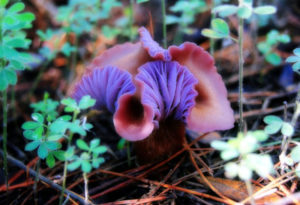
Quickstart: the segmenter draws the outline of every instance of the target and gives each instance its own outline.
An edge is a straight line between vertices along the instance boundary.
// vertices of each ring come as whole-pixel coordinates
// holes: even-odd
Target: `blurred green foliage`
[[[271,30],[268,34],[267,33],[266,40],[259,43],[258,46],[258,50],[262,53],[264,57],[267,62],[273,65],[279,65],[282,61],[281,57],[275,52],[274,51],[277,46],[281,43],[289,43],[290,41],[291,40],[289,35],[285,34],[280,34],[279,31],[275,30]]]
[[[10,5],[8,0],[1,0],[0,3],[0,90],[2,91],[7,89],[9,85],[15,85],[17,82],[17,71],[25,69],[27,63],[31,62],[33,60],[30,54],[24,51],[30,47],[31,40],[26,38],[26,34],[24,30],[32,27],[32,22],[35,18],[34,14],[30,12],[22,12],[25,8],[24,3],[20,2],[15,3]]]
[[[294,55],[287,58],[286,61],[286,62],[291,63],[293,63],[292,67],[294,71],[298,73],[299,75],[300,73],[300,48],[297,48],[293,50]]]
[[[222,141],[213,141],[211,144],[212,147],[220,151],[221,151],[221,158],[224,160],[231,160],[238,157],[240,159],[237,161],[232,161],[225,164],[225,175],[230,178],[233,178],[237,176],[242,180],[247,181],[251,179],[254,171],[261,177],[265,177],[272,172],[273,168],[273,164],[271,158],[268,154],[261,154],[254,153],[261,147],[260,143],[267,140],[268,136],[265,132],[261,130],[251,132],[250,130],[246,135],[239,133],[237,137],[231,139],[226,142]]]

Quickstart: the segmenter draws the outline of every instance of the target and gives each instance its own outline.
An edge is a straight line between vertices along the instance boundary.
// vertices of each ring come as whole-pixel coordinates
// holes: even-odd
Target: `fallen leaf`
[[[241,201],[248,197],[248,193],[247,188],[245,183],[241,181],[228,179],[218,178],[207,176],[207,180],[220,192],[225,196],[232,199],[237,201]],[[263,204],[277,201],[278,200],[282,198],[275,193],[266,191],[267,192],[269,193],[265,194],[264,195],[265,192],[255,197],[256,201],[255,200],[256,204]],[[260,190],[262,188],[260,187],[252,184],[254,193]],[[204,184],[203,185],[207,186],[205,182],[199,177],[198,179],[200,183]],[[261,196],[260,198],[258,197]]]

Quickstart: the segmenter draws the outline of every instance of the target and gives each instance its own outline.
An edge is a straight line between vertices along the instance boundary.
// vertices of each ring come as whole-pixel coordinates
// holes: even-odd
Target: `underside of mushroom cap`
[[[193,43],[187,42],[178,47],[176,46],[172,46],[168,49],[173,60],[188,68],[198,80],[198,83],[195,88],[198,93],[195,106],[193,107],[187,120],[188,128],[195,131],[204,132],[208,132],[216,130],[224,130],[232,128],[234,125],[234,114],[227,97],[227,91],[221,76],[217,72],[213,58],[202,48]]]

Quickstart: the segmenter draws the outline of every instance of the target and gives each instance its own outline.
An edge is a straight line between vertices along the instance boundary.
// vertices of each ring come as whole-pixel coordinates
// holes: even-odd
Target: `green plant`
[[[91,172],[92,168],[99,168],[100,165],[105,161],[103,157],[99,156],[107,151],[107,150],[106,146],[104,146],[100,145],[100,139],[94,139],[90,142],[89,146],[83,139],[78,139],[76,142],[77,146],[82,152],[79,156],[74,154],[68,159],[72,162],[68,165],[68,171],[73,171],[79,168],[80,167],[83,173],[84,182],[85,186],[85,200],[88,201],[88,180],[87,173]]]
[[[79,35],[85,32],[89,32],[94,26],[97,20],[108,17],[111,5],[112,7],[116,1],[112,1],[108,6],[106,0],[103,4],[103,12],[99,12],[100,10],[100,1],[94,0],[89,1],[79,0],[70,0],[66,6],[59,7],[58,13],[57,20],[62,23],[63,29],[67,34],[72,32]]]
[[[214,54],[215,46],[215,40],[214,38],[210,38],[210,52],[212,56]],[[211,8],[213,9],[218,6],[222,4],[222,0],[214,0],[212,1],[211,2]],[[216,20],[216,13],[213,13],[212,11],[211,16],[211,24],[210,24],[212,28],[212,23],[215,18]]]
[[[230,30],[228,25],[224,20],[219,18],[216,18],[212,20],[211,25],[211,29],[203,29],[202,32],[203,35],[208,37],[211,38],[215,39],[230,38],[235,41],[236,41],[236,39],[230,36]]]
[[[137,35],[138,28],[137,27],[133,25],[134,21],[133,14],[133,2],[132,5],[129,6],[124,8],[124,16],[121,17],[115,20],[112,26],[107,25],[103,25],[101,28],[101,31],[104,36],[108,38],[115,38],[118,36],[123,37],[127,39],[134,40],[134,39]]]
[[[131,159],[130,146],[130,141],[128,141],[123,138],[122,138],[118,141],[117,145],[117,149],[120,150],[121,150],[126,148],[127,154],[127,158],[128,166],[130,167],[131,165],[131,161],[130,157]]]
[[[88,173],[90,172],[92,168],[97,168],[104,162],[104,158],[103,158],[98,155],[105,153],[108,149],[104,146],[100,146],[100,139],[94,139],[91,141],[89,147],[86,143],[86,142],[79,138],[76,142],[77,147],[83,151],[80,156],[76,155],[74,155],[68,160],[72,161],[68,166],[68,170],[73,171],[78,168],[81,167],[82,172]]]
[[[221,141],[212,141],[211,146],[217,150],[221,151],[221,158],[226,161],[231,160],[238,157],[240,159],[237,161],[231,161],[225,164],[225,175],[229,178],[233,178],[238,176],[241,179],[246,183],[250,197],[252,194],[252,189],[250,181],[252,177],[254,172],[260,176],[265,178],[272,172],[273,168],[273,164],[271,158],[268,154],[261,154],[254,153],[261,147],[260,143],[268,139],[268,135],[262,130],[258,130],[252,132],[250,131],[245,135],[240,132],[236,138],[229,139],[227,142]],[[252,198],[252,205],[254,202]]]
[[[265,130],[266,133],[270,135],[272,134],[276,134],[280,129],[282,135],[287,136],[289,137],[293,135],[294,131],[294,129],[291,123],[283,121],[282,119],[278,117],[273,115],[269,115],[264,118],[264,121],[267,125],[264,130]]]
[[[52,127],[53,131],[57,132],[58,133],[66,133],[67,130],[69,130],[69,134],[67,136],[67,142],[66,159],[68,159],[73,156],[72,155],[73,151],[73,147],[71,145],[72,139],[74,134],[77,133],[82,136],[86,136],[86,130],[92,129],[92,125],[88,123],[86,123],[86,121],[81,122],[77,117],[81,111],[89,108],[94,106],[96,102],[97,101],[93,99],[89,96],[85,96],[81,98],[81,99],[78,104],[74,99],[70,98],[66,98],[61,101],[61,104],[65,105],[65,107],[64,111],[68,113],[73,113],[72,117],[68,117],[70,121],[60,121],[56,120],[53,124]],[[59,204],[62,204],[63,200],[63,196],[66,185],[66,178],[67,174],[68,160],[65,160],[64,164],[63,179],[62,190],[59,202]]]
[[[300,179],[300,162],[299,164],[300,160],[300,144],[297,142],[295,142],[297,146],[292,149],[290,155],[291,153],[292,164],[291,162],[290,166],[295,165],[296,165],[295,169],[295,173]]]
[[[189,1],[179,0],[181,1],[177,1],[174,5],[169,8],[173,13],[180,13],[180,15],[179,16],[175,15],[167,15],[166,18],[166,24],[178,24],[179,26],[179,30],[183,31],[185,33],[191,33],[192,31],[193,30],[188,27],[195,21],[195,17],[196,15],[205,11],[209,8],[204,0],[193,0]]]
[[[73,37],[72,46],[69,47],[73,49],[66,49],[73,53],[69,62],[68,61],[71,72],[69,79],[70,82],[73,77],[73,73],[74,69],[71,69],[77,64],[77,58],[76,54],[78,50],[78,40],[79,36],[85,33],[96,33],[95,29],[99,20],[108,18],[110,13],[111,9],[115,7],[122,6],[122,4],[117,0],[103,0],[105,1],[93,0],[88,1],[82,0],[69,0],[68,5],[59,7],[58,10],[57,21],[61,23],[62,27],[61,30],[68,35],[68,41]],[[70,34],[75,34],[74,37]]]
[[[150,1],[148,0],[136,0],[137,3],[144,3]]]
[[[283,137],[281,148],[281,153],[279,157],[280,161],[281,169],[281,174],[283,174],[285,170],[287,170],[288,166],[292,166],[298,163],[295,170],[298,177],[300,172],[299,159],[298,155],[300,150],[298,142],[294,142],[297,146],[291,150],[291,158],[286,155],[287,152],[290,144],[292,141],[293,133],[294,135],[295,126],[300,114],[300,90],[298,90],[295,102],[296,106],[295,105],[294,112],[292,118],[290,122],[286,122],[282,121],[282,119],[276,116],[268,116],[264,118],[265,123],[268,124],[265,128],[265,131],[274,134],[278,132],[281,128],[281,133]],[[294,63],[293,67],[292,65],[294,71],[299,74],[299,72],[298,68],[300,64],[299,52],[299,48],[293,50],[295,56],[291,56],[286,59],[286,62],[290,63]]]
[[[293,50],[294,56],[291,56],[286,59],[286,62],[291,63],[295,63],[292,66],[293,70],[299,74],[300,74],[300,48],[297,48]]]
[[[42,58],[46,59],[43,63],[35,80],[34,81],[29,93],[28,98],[30,99],[33,94],[34,90],[36,89],[41,78],[45,70],[49,64],[56,57],[58,53],[62,52],[65,56],[70,57],[72,52],[76,52],[76,48],[73,46],[68,42],[64,42],[63,45],[59,45],[62,43],[62,37],[64,33],[60,30],[56,30],[48,29],[44,32],[42,30],[38,30],[37,33],[40,38],[43,45],[39,50],[39,53],[44,57]],[[52,43],[51,40],[53,41],[53,45],[48,45]]]
[[[32,22],[35,18],[34,14],[30,12],[22,12],[26,6],[22,2],[18,2],[13,4],[6,8],[10,0],[0,0],[0,91],[2,91],[3,120],[3,144],[4,158],[3,162],[5,177],[5,183],[8,188],[8,183],[7,154],[7,150],[6,146],[7,142],[7,88],[11,85],[15,85],[17,82],[17,70],[25,70],[25,63],[32,60],[28,53],[19,51],[19,49],[27,50],[30,44],[31,44],[31,40],[27,39],[23,31],[25,29],[32,28]]]
[[[62,42],[62,39],[64,34],[61,30],[57,30],[47,29],[44,33],[42,30],[38,30],[37,33],[41,40],[44,45],[41,48],[39,52],[46,60],[47,58],[47,62],[53,60],[59,52],[63,53],[63,54],[68,57],[72,54],[71,53],[75,51],[75,47],[73,46],[68,42]],[[48,44],[47,43],[52,40],[53,41],[49,43],[53,43],[53,46],[52,44],[50,49]]]
[[[269,115],[264,118],[264,122],[268,125],[264,129],[267,134],[276,134],[280,129],[282,136],[283,134],[283,138],[282,142],[281,147],[282,152],[280,156],[279,156],[281,164],[281,170],[282,174],[285,169],[287,164],[291,164],[289,163],[290,159],[286,156],[287,148],[288,150],[288,145],[292,136],[294,133],[294,127],[292,123],[286,122],[282,120],[282,119],[278,117],[273,115]]]
[[[33,121],[28,121],[23,123],[22,127],[24,130],[23,134],[26,139],[32,142],[27,143],[25,147],[25,151],[32,151],[37,149],[37,153],[39,158],[36,166],[37,172],[35,179],[34,187],[35,199],[37,202],[36,192],[39,175],[40,163],[40,159],[46,159],[46,162],[49,167],[53,167],[55,163],[54,156],[60,160],[64,160],[64,152],[59,150],[62,147],[58,140],[61,138],[50,132],[50,128],[51,122],[55,119],[58,114],[56,111],[57,105],[58,107],[58,102],[50,100],[47,92],[44,96],[44,100],[36,104],[32,104],[32,107],[34,107],[34,112],[32,116]]]
[[[258,49],[263,55],[266,61],[273,65],[278,65],[280,64],[282,60],[280,56],[276,53],[275,54],[274,50],[278,45],[280,43],[286,43],[290,42],[290,38],[289,35],[285,34],[281,34],[276,30],[271,30],[267,35],[266,40],[258,44]]]
[[[230,37],[230,38],[238,43],[239,49],[239,132],[243,132],[244,121],[243,118],[243,103],[242,99],[243,91],[243,73],[244,67],[243,44],[244,22],[245,19],[249,19],[253,13],[260,15],[267,15],[272,14],[276,12],[276,8],[272,6],[261,6],[253,8],[253,0],[239,0],[239,4],[238,6],[230,4],[226,4],[220,5],[212,9],[212,13],[216,13],[221,17],[227,17],[231,15],[236,14],[239,20],[238,29],[238,40],[230,36],[230,30],[228,25],[225,21],[218,19],[213,19],[211,24],[212,28],[210,29],[204,29],[202,32],[203,35],[215,39],[226,38]]]
[[[37,150],[37,154],[39,158],[37,165],[37,173],[39,173],[40,164],[40,160],[46,160],[46,164],[51,168],[55,166],[56,159],[60,161],[65,161],[65,165],[63,183],[63,188],[62,195],[64,191],[66,179],[68,161],[66,160],[73,156],[73,149],[71,145],[73,135],[78,134],[82,136],[86,136],[86,132],[92,128],[92,125],[83,120],[83,121],[77,118],[80,112],[95,105],[95,100],[90,98],[90,96],[84,96],[78,104],[74,99],[69,98],[61,100],[61,104],[65,106],[65,112],[73,113],[73,116],[69,115],[64,115],[60,116],[56,111],[59,103],[50,99],[48,94],[45,94],[43,101],[30,105],[34,110],[32,117],[33,121],[27,121],[21,126],[24,130],[24,137],[31,142],[26,144],[25,149],[27,151]],[[68,146],[66,151],[62,150],[60,141],[64,138],[67,138]],[[38,175],[35,182],[35,190],[38,180]]]

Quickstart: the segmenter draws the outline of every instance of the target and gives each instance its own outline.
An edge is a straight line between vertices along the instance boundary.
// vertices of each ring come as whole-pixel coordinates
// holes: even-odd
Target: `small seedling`
[[[78,104],[74,99],[70,98],[66,98],[61,101],[61,104],[65,105],[65,107],[64,111],[68,113],[73,113],[73,116],[68,119],[73,119],[70,121],[65,121],[57,120],[53,123],[52,127],[53,131],[55,131],[59,133],[66,133],[67,130],[69,130],[69,135],[68,133],[67,140],[68,144],[66,152],[66,159],[68,159],[72,157],[73,151],[73,149],[71,145],[73,136],[76,133],[82,136],[86,136],[86,131],[90,130],[93,126],[85,121],[85,119],[82,123],[77,117],[81,111],[89,108],[94,106],[96,102],[97,101],[93,99],[89,96],[83,96],[79,102]],[[62,190],[59,202],[59,204],[62,204],[63,200],[64,192],[66,185],[66,178],[67,174],[68,160],[65,160],[64,166],[63,181]]]
[[[100,139],[94,139],[90,142],[89,146],[84,140],[80,139],[79,138],[76,142],[77,146],[82,152],[79,157],[77,154],[70,157],[71,162],[68,166],[68,171],[73,171],[79,168],[80,167],[83,174],[84,181],[85,187],[85,201],[88,202],[88,180],[87,173],[91,172],[92,168],[99,168],[100,165],[105,161],[103,157],[99,156],[107,151],[107,150],[106,146],[104,146],[100,145]]]
[[[245,136],[241,133],[238,134],[237,138],[230,139],[228,142],[220,141],[213,141],[211,145],[214,148],[221,151],[221,158],[224,160],[231,160],[238,157],[242,159],[238,162],[230,162],[225,165],[225,173],[227,177],[232,178],[239,176],[239,178],[245,181],[252,179],[252,172],[255,171],[259,176],[264,177],[271,173],[273,168],[273,164],[271,159],[269,155],[263,154],[259,154],[253,153],[260,147],[260,143],[268,139],[268,135],[264,131],[258,130],[259,131],[248,132]]]
[[[300,178],[300,162],[299,164],[300,160],[300,145],[298,142],[298,145],[292,149],[291,154],[291,159],[293,160],[293,164],[294,166],[297,162],[298,164],[296,166],[295,171],[296,175]]]
[[[99,156],[101,154],[105,153],[107,150],[106,146],[101,146],[100,143],[100,139],[94,139],[91,141],[89,147],[88,145],[84,140],[80,139],[79,138],[76,142],[78,148],[82,151],[83,151],[80,156],[76,155],[73,155],[70,159],[71,163],[68,166],[68,170],[73,171],[80,167],[81,167],[81,170],[85,173],[89,173],[92,169],[93,168],[99,168],[100,164],[104,163],[104,158]]]
[[[265,178],[272,172],[273,168],[273,163],[270,156],[267,154],[259,154],[255,153],[260,146],[260,143],[268,139],[268,135],[262,130],[256,130],[258,131],[249,132],[245,135],[240,132],[237,137],[229,140],[227,142],[221,141],[213,141],[211,145],[214,148],[221,151],[221,158],[224,160],[231,160],[238,157],[240,159],[237,161],[232,161],[225,164],[225,173],[226,177],[230,178],[234,178],[238,176],[241,180],[245,181],[250,197],[253,193],[252,186],[250,181],[253,176],[253,172],[264,178]],[[254,203],[253,196],[250,203]]]
[[[278,117],[273,115],[269,115],[264,118],[264,122],[268,125],[265,128],[265,132],[268,134],[275,134],[279,132],[279,130],[280,130],[283,137],[281,148],[282,151],[279,157],[281,164],[280,162],[281,170],[281,174],[285,173],[284,172],[287,168],[287,166],[291,166],[293,165],[293,161],[290,157],[286,155],[291,139],[294,133],[294,122],[286,122],[282,120],[282,119]],[[293,154],[293,157],[295,158],[295,154]],[[295,152],[293,153],[297,152],[297,148]]]
[[[202,31],[202,35],[203,35],[210,38],[219,39],[226,38],[230,38],[230,32],[228,24],[222,19],[218,18],[214,19],[213,18],[211,25],[211,29],[203,29]]]
[[[278,45],[280,43],[286,43],[290,42],[290,38],[289,35],[285,34],[281,34],[276,30],[271,30],[267,35],[266,40],[258,44],[258,49],[263,55],[266,61],[273,65],[279,65],[281,62],[282,61],[280,56],[276,53],[275,54],[274,50]]]
[[[265,132],[270,135],[275,134],[280,130],[282,135],[288,136],[289,137],[293,135],[294,131],[294,129],[290,122],[284,122],[280,117],[272,115],[271,115],[264,117],[264,121],[267,125],[265,128]]]
[[[253,13],[259,15],[268,15],[273,14],[276,12],[276,8],[273,6],[268,5],[255,7],[253,9],[253,4],[252,0],[247,0],[243,1],[239,1],[239,5],[238,6],[230,4],[224,4],[216,7],[211,11],[214,13],[218,13],[220,17],[228,17],[228,16],[236,14],[239,18],[246,19],[250,18],[251,17]]]
[[[300,73],[300,48],[297,48],[293,50],[294,56],[291,56],[286,59],[286,62],[289,63],[293,63],[292,67],[294,71],[298,73],[299,75]]]

